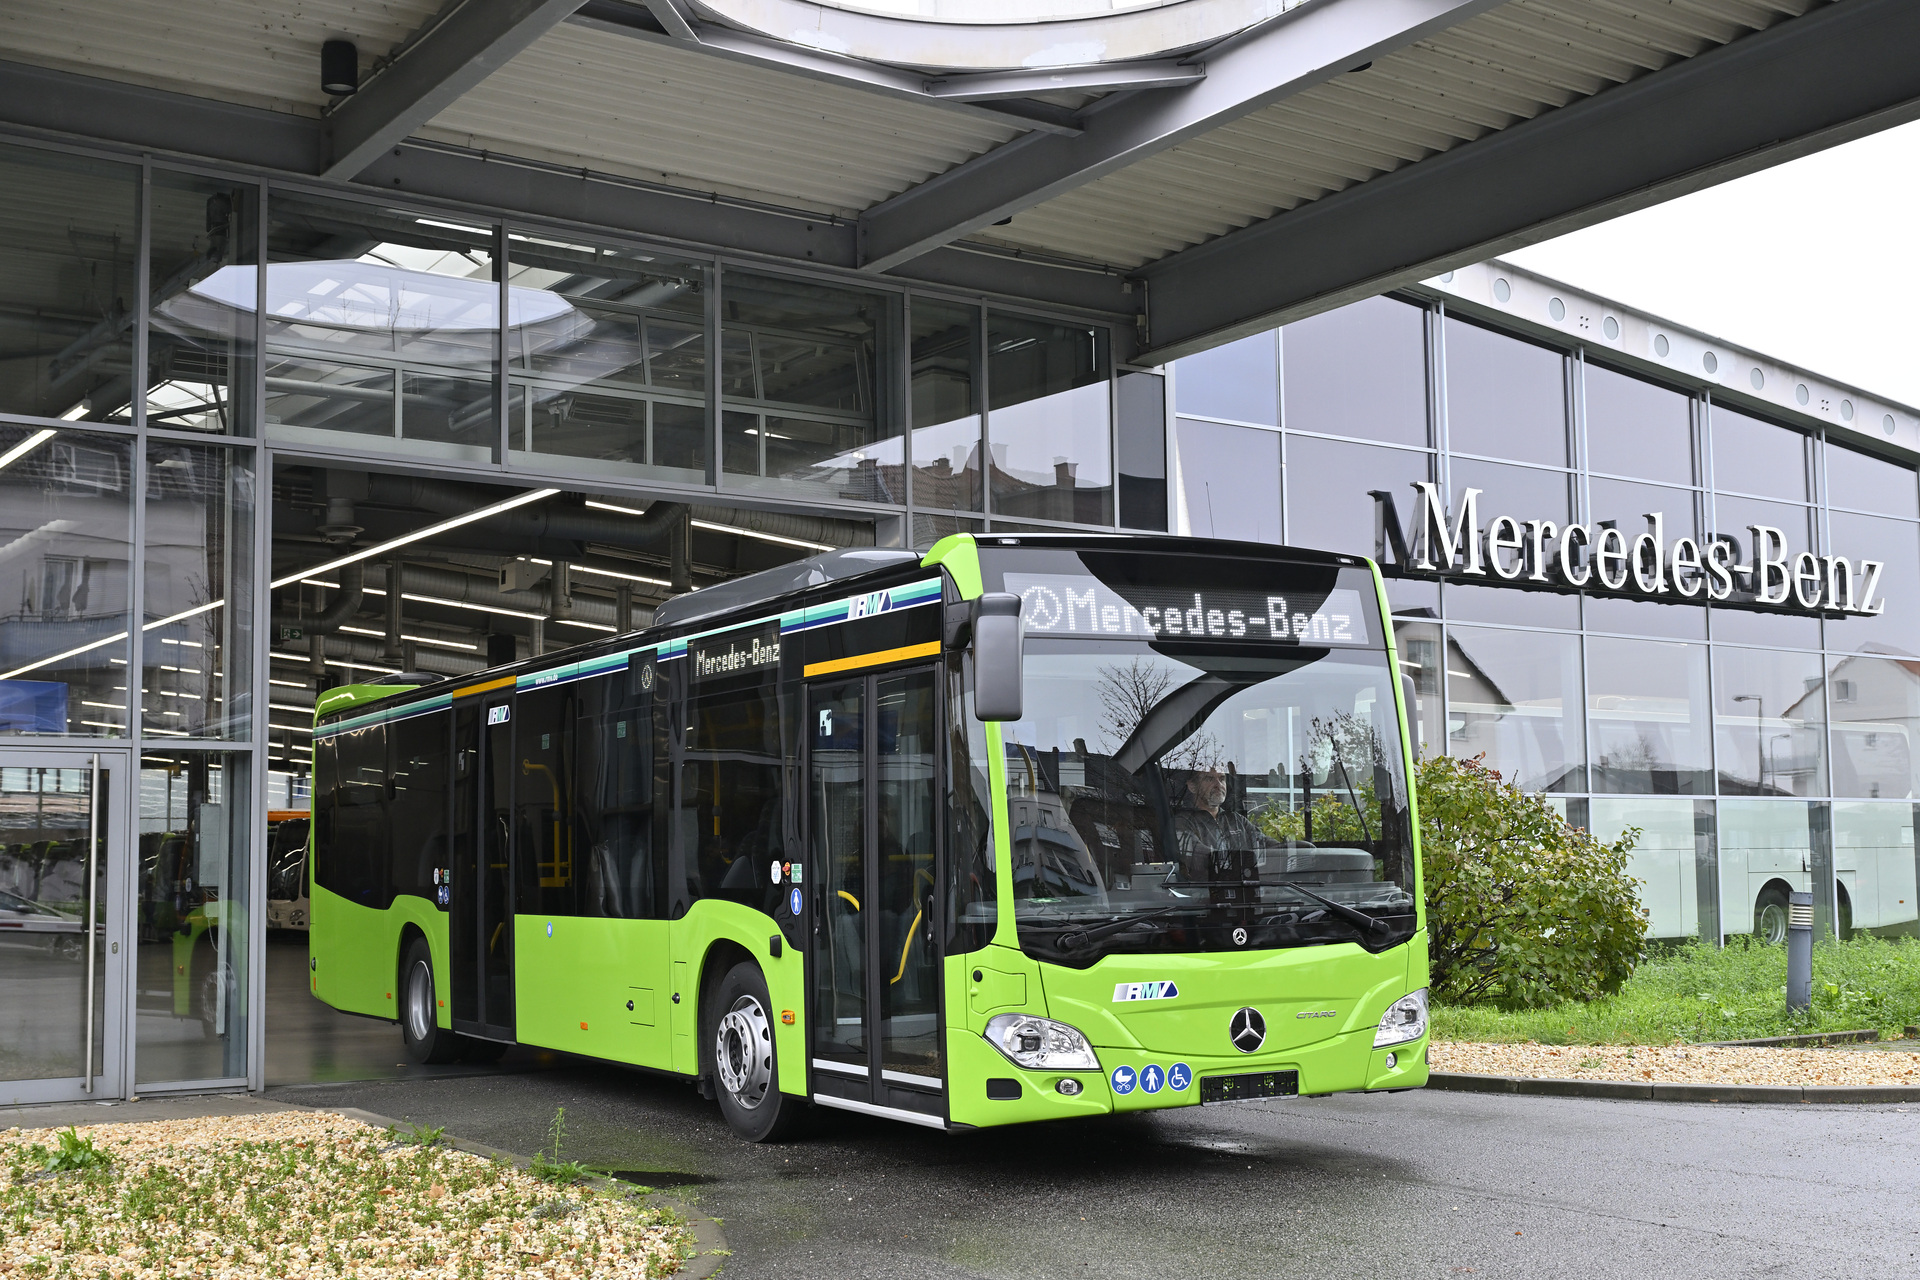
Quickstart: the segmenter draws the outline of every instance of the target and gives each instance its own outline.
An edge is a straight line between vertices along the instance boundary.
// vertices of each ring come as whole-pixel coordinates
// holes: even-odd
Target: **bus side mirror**
[[[983,721],[1010,721],[1020,719],[1023,713],[1022,678],[1024,631],[1020,597],[1010,593],[988,593],[972,602],[971,621],[974,676],[974,704],[976,717]]]

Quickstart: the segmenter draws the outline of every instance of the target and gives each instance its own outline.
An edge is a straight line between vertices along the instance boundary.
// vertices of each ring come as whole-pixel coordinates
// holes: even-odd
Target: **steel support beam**
[[[1205,78],[1183,87],[1154,90],[1100,101],[1081,117],[1085,132],[1073,139],[1026,135],[870,208],[860,219],[860,264],[865,270],[889,271],[914,257],[1232,121],[1493,7],[1502,0],[1317,0],[1276,17],[1247,35],[1229,40],[1204,54]]]
[[[1163,259],[1145,269],[1150,301],[1146,361],[1170,359],[1685,194],[1920,117],[1920,7],[1911,0],[1843,0],[1523,123]]]
[[[1158,60],[946,76],[925,81],[926,91],[937,97],[958,100],[982,101],[1065,91],[1098,92],[1167,88],[1190,84],[1205,77],[1205,66],[1169,60]]]
[[[585,0],[467,0],[421,35],[355,94],[335,107],[326,118],[324,177],[345,180],[358,176],[375,158],[413,133],[579,8]]]

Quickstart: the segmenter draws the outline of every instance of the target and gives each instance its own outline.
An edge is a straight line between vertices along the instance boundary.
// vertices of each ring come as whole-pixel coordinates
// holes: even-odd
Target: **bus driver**
[[[1203,882],[1234,866],[1231,852],[1262,851],[1272,843],[1242,814],[1224,808],[1228,791],[1227,780],[1217,768],[1209,767],[1194,770],[1188,777],[1186,802],[1175,812],[1174,821],[1178,852],[1186,875]]]

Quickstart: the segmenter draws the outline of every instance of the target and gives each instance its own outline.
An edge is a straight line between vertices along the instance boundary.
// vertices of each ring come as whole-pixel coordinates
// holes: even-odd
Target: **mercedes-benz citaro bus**
[[[637,1066],[694,1080],[744,1139],[783,1135],[809,1103],[947,1130],[1268,1097],[1407,1089],[1426,1082],[1427,966],[1404,698],[1377,569],[1363,559],[1256,545],[1153,537],[957,535],[921,554],[883,549],[842,550],[669,600],[648,629],[448,681],[346,686],[319,699],[315,732],[311,991],[337,1009],[396,1020],[414,1060],[490,1057],[515,1042]]]

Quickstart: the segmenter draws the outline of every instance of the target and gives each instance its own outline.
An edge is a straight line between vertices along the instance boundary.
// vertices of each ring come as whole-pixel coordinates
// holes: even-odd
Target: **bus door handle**
[[[934,897],[930,892],[925,899],[924,912],[923,918],[925,922],[925,943],[928,948],[932,947],[936,940],[936,932],[934,910]]]

